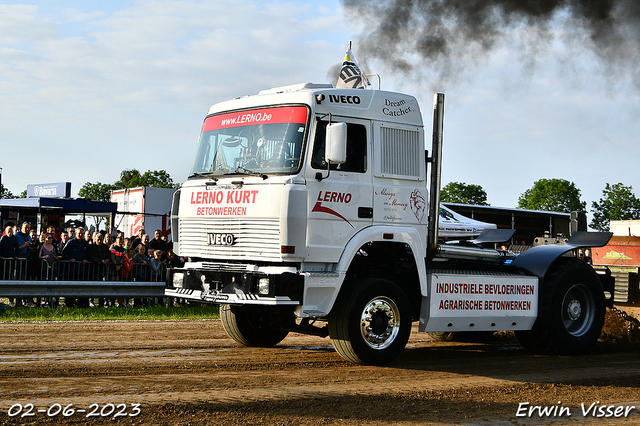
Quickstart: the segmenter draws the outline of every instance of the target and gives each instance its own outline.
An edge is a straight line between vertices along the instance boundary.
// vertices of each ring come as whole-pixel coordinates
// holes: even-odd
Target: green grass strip
[[[131,307],[123,308],[119,307],[73,308],[62,307],[53,309],[41,307],[33,308],[10,308],[0,312],[0,323],[15,322],[42,322],[65,321],[131,321],[184,320],[219,319],[219,311],[217,305],[188,305],[180,307],[150,306],[146,307]]]

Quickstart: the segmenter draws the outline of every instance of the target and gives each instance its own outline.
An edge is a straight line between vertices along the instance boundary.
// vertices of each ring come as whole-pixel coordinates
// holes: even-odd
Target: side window
[[[359,124],[347,123],[347,151],[346,162],[342,164],[332,164],[330,169],[336,170],[363,173],[366,171],[367,157],[367,134],[365,126]],[[327,164],[324,157],[325,149],[325,141],[327,121],[319,121],[316,130],[314,148],[312,154],[312,167],[316,169],[327,169]]]

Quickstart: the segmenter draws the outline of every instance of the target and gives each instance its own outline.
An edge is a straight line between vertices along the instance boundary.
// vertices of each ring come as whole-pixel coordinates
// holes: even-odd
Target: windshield
[[[207,118],[204,123],[191,175],[195,176],[203,174],[215,175],[259,173],[263,175],[274,173],[294,173],[299,166],[308,114],[306,107],[299,106],[293,107],[282,107],[268,108],[215,115]]]

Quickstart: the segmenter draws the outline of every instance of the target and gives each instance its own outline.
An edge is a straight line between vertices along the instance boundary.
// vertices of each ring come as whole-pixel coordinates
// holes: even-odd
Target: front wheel
[[[262,347],[270,347],[280,343],[287,335],[289,332],[278,327],[267,310],[251,307],[231,305],[220,305],[220,312],[221,321],[226,332],[236,342],[245,346]]]
[[[585,353],[595,345],[604,324],[605,309],[605,301],[603,288],[597,275],[593,269],[582,261],[575,259],[567,259],[555,266],[546,279],[543,291],[542,306],[539,307],[539,316],[532,329],[527,331],[519,331],[515,333],[523,347],[530,351],[538,353],[555,353],[565,355],[571,355]]]
[[[329,332],[334,348],[343,358],[359,364],[380,365],[385,364],[395,359],[404,348],[408,340],[411,329],[411,309],[409,301],[405,293],[393,282],[379,279],[361,279],[347,284],[353,291],[342,296],[335,305],[329,318]]]

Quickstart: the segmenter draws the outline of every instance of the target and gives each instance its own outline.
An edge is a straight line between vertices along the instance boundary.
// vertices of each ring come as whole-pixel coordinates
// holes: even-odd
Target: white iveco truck
[[[493,240],[481,235],[475,244],[441,244],[437,236],[444,95],[435,94],[431,153],[425,150],[425,128],[416,98],[405,94],[376,90],[337,89],[325,84],[303,84],[272,89],[212,106],[204,121],[190,177],[174,195],[171,217],[175,252],[189,259],[183,268],[169,271],[165,295],[219,304],[222,322],[231,339],[248,346],[272,346],[283,340],[290,331],[330,337],[337,352],[346,359],[363,364],[384,364],[394,359],[406,345],[413,321],[419,321],[420,332],[463,332],[515,330],[523,346],[536,352],[574,354],[587,351],[595,344],[604,322],[605,306],[612,301],[613,279],[573,257],[572,251],[581,246],[597,247],[606,244],[611,234],[576,232],[567,244],[534,247],[517,257],[505,251],[483,248],[479,243]]]

